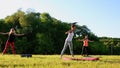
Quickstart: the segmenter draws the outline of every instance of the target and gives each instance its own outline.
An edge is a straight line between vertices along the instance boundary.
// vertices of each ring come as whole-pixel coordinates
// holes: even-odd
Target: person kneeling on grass
[[[73,52],[73,46],[72,41],[74,34],[74,32],[76,28],[75,24],[74,22],[71,26],[71,29],[64,34],[68,34],[68,35],[65,41],[64,46],[61,52],[60,58],[62,58],[64,52],[69,45],[70,52],[72,56],[73,57],[74,57]]]
[[[78,41],[83,41],[83,45],[81,55],[84,56],[88,56],[90,54],[88,53],[89,47],[88,49],[89,44],[87,43],[92,42],[94,41],[90,41],[88,38],[88,36],[84,36],[86,37],[82,40],[79,39]]]
[[[25,34],[16,34],[15,30],[16,29],[12,28],[11,27],[10,32],[6,33],[0,32],[0,34],[7,35],[8,35],[8,39],[7,39],[5,47],[2,54],[5,54],[9,46],[11,46],[12,50],[12,53],[15,54],[15,50],[14,47],[15,49],[14,44],[14,40],[16,36],[23,36]]]

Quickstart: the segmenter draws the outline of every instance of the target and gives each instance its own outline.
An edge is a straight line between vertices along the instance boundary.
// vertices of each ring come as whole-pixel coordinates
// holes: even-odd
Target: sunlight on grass
[[[33,57],[32,58],[22,57],[19,55],[1,55],[0,53],[0,68],[3,68],[1,67],[6,68],[69,68],[67,67],[72,68],[120,68],[120,56],[110,56],[102,55],[100,56],[96,55],[92,55],[92,57],[98,57],[101,59],[97,61],[75,61],[71,60],[67,61],[67,60],[60,59],[59,55],[33,55]],[[79,55],[75,55],[76,58],[81,58],[83,57]],[[64,55],[63,58],[66,57],[72,57],[69,55]]]

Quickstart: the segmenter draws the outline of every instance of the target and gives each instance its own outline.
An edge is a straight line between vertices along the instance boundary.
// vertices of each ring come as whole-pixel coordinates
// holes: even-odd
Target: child
[[[8,35],[8,39],[7,39],[5,47],[2,54],[5,54],[9,46],[11,46],[12,50],[12,53],[15,54],[14,43],[15,36],[23,36],[25,34],[17,34],[15,33],[15,29],[13,28],[11,28],[10,31],[11,32],[5,33],[0,32],[0,34],[7,35]]]
[[[74,34],[74,32],[76,28],[75,24],[74,22],[71,26],[71,29],[64,34],[68,34],[68,35],[65,41],[64,46],[61,52],[60,58],[62,58],[64,52],[69,45],[70,52],[72,56],[73,57],[74,57],[73,52],[73,46],[72,41]]]
[[[83,45],[81,55],[83,56],[87,55],[85,56],[88,56],[88,45],[89,47],[88,43],[90,42],[92,42],[94,41],[90,41],[88,38],[88,36],[84,36],[86,37],[85,38],[83,40],[82,39],[83,43]],[[80,41],[81,41],[81,40],[78,40]]]

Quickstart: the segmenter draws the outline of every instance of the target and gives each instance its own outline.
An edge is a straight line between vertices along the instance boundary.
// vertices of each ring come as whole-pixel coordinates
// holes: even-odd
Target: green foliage
[[[102,37],[98,39],[101,41],[99,42],[102,42],[109,50],[109,52],[107,53],[112,54],[116,54],[114,55],[119,54],[120,54],[119,51],[120,51],[120,47],[119,42],[120,44],[120,39],[118,38],[110,38],[106,37]]]
[[[60,54],[61,51],[63,47],[64,43],[65,40],[67,35],[64,33],[70,29],[70,24],[67,23],[69,22],[63,22],[52,17],[47,13],[38,13],[31,11],[24,12],[20,10],[17,11],[17,12],[11,15],[6,17],[5,19],[1,19],[0,22],[0,32],[9,32],[9,30],[12,26],[13,27],[15,28],[17,33],[23,33],[26,35],[22,37],[17,37],[15,41],[15,45],[16,53],[26,53],[43,54]],[[89,39],[95,41],[91,43],[90,44],[90,54],[111,54],[111,50],[110,49],[111,45],[113,45],[113,50],[116,51],[112,53],[116,54],[120,54],[120,53],[117,53],[120,46],[120,42],[118,42],[120,39],[112,39],[114,38],[108,39],[107,37],[99,38],[92,32],[90,30],[86,25],[80,26],[81,25],[76,25],[76,29],[77,28],[75,33],[77,37],[73,40],[74,48],[74,53],[76,54],[80,54],[83,44],[84,43],[76,41],[78,38],[83,39],[85,35],[88,35]],[[1,53],[5,45],[6,39],[7,41],[7,36],[1,35],[0,36],[0,45],[1,51],[0,49]],[[68,51],[65,53],[69,53]],[[104,40],[107,39],[107,41]]]
[[[49,36],[41,33],[42,34],[38,33],[36,36],[37,42],[36,41],[37,44],[35,48],[35,53],[44,54],[51,54],[55,51],[54,50],[53,42]],[[37,46],[38,45],[40,46]]]
[[[101,54],[99,55],[105,54],[109,54],[109,50],[103,43],[99,42],[90,42],[89,46],[90,54]]]

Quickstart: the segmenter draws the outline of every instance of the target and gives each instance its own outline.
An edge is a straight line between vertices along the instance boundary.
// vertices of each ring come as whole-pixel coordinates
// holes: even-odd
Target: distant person
[[[12,49],[12,53],[15,54],[15,53],[14,40],[16,36],[23,36],[25,34],[16,34],[14,27],[13,29],[12,27],[8,33],[6,33],[0,32],[0,34],[7,35],[8,35],[8,39],[7,39],[5,47],[2,54],[5,54],[8,49],[8,48],[10,45]]]
[[[74,34],[74,32],[76,28],[75,24],[74,22],[71,26],[71,29],[69,31],[65,32],[65,34],[69,34],[68,35],[65,41],[64,46],[61,52],[60,58],[62,58],[63,54],[68,46],[69,46],[70,52],[72,56],[73,57],[74,57],[73,50],[73,46],[72,41]]]
[[[88,49],[89,44],[87,43],[92,42],[94,41],[90,41],[88,38],[88,36],[84,36],[86,37],[82,40],[79,39],[79,41],[83,41],[83,45],[81,55],[84,56],[88,56],[89,54],[89,50],[88,52],[89,48]]]

